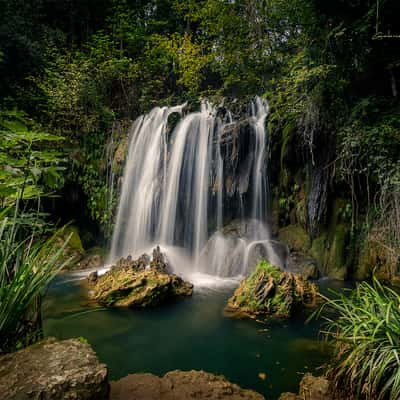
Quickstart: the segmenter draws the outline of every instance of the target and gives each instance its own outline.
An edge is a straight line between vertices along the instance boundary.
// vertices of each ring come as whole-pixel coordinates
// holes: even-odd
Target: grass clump
[[[57,244],[56,234],[47,239],[33,233],[27,236],[22,232],[21,225],[15,220],[11,221],[7,218],[3,218],[0,222],[0,352],[9,352],[33,343],[41,337],[41,297],[52,279],[66,264],[61,261],[64,248],[68,241],[61,247]]]
[[[384,286],[374,279],[373,284],[365,282],[360,283],[356,289],[350,292],[349,296],[336,293],[336,299],[327,299],[317,314],[322,316],[325,321],[325,328],[323,332],[327,340],[333,344],[334,360],[329,368],[328,373],[338,388],[345,388],[353,397],[369,400],[379,400],[383,399],[396,400],[400,399],[400,295],[390,288]]]

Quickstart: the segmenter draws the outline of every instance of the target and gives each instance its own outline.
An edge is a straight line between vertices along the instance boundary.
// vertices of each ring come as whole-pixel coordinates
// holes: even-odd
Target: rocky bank
[[[161,378],[151,374],[135,374],[129,375],[116,382],[111,382],[110,400],[185,400],[193,398],[201,400],[227,399],[234,400],[264,400],[264,397],[260,394],[251,390],[246,390],[241,388],[237,385],[229,382],[226,378],[202,371],[183,371],[176,370],[167,373]]]

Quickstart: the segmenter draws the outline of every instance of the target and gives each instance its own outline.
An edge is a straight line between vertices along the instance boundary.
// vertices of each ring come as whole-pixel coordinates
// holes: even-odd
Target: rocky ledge
[[[336,393],[332,384],[329,380],[322,376],[318,377],[315,377],[310,373],[305,374],[300,383],[299,394],[292,393],[286,392],[287,393],[282,393],[278,400],[340,400],[345,400],[349,398],[340,394]]]
[[[120,259],[108,272],[98,277],[96,272],[88,276],[89,288],[89,296],[94,300],[105,306],[111,306],[134,307],[141,308],[150,306],[154,306],[173,298],[185,296],[191,296],[193,291],[193,285],[185,281],[180,277],[172,273],[165,257],[157,246],[153,251],[153,255],[152,260],[146,253],[134,261],[130,256]]]
[[[258,316],[273,316],[287,318],[291,316],[294,312],[305,307],[311,307],[316,305],[318,294],[317,286],[300,275],[283,271],[265,261],[261,261],[257,266],[255,271],[247,278],[242,281],[232,297],[228,301],[225,311],[228,316],[245,317],[254,318]]]
[[[83,341],[76,339],[60,341],[51,338],[44,341],[14,353],[7,354],[0,357],[0,398],[10,400],[60,400],[64,399],[77,400],[108,400],[109,388],[107,377],[107,368],[105,364],[100,363],[90,345]]]
[[[222,399],[231,400],[264,400],[264,397],[260,394],[251,390],[246,390],[228,381],[222,376],[218,376],[202,371],[177,371],[169,372],[161,378],[151,374],[135,374],[129,375],[116,382],[111,382],[110,400],[134,400],[138,399],[155,400],[183,400],[195,398],[201,400],[205,399],[210,400]]]

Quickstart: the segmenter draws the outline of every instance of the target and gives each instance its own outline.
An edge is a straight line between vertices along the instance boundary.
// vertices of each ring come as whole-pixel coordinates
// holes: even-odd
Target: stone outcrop
[[[191,296],[193,291],[193,285],[185,281],[180,277],[170,272],[170,268],[158,246],[153,252],[152,260],[146,253],[134,261],[130,256],[120,259],[110,270],[103,275],[99,276],[95,274],[91,274],[88,279],[89,287],[89,294],[92,299],[106,306],[117,306],[142,308],[143,307],[154,306],[173,298],[185,296]]]
[[[278,400],[340,400],[349,400],[341,394],[341,395],[336,396],[334,390],[330,381],[323,376],[315,377],[310,373],[305,374],[300,383],[299,394],[289,393],[282,393]]]
[[[314,280],[318,279],[321,275],[318,261],[309,255],[311,244],[310,238],[304,228],[299,225],[293,224],[282,228],[279,231],[279,240],[287,246],[289,253],[287,259],[287,269],[291,272],[302,275],[304,279]]]
[[[54,339],[48,339],[14,353],[7,354],[0,357],[0,398],[10,400],[62,400],[66,399],[73,400],[104,400],[108,399],[109,388],[106,365],[100,362],[89,344],[77,339],[58,341]]]
[[[240,388],[239,386],[230,382],[223,377],[214,375],[203,371],[172,371],[160,378],[151,374],[135,374],[129,375],[116,382],[111,382],[110,400],[135,400],[139,399],[148,400],[186,400],[191,398],[213,400],[219,399],[220,400],[264,400],[262,395],[253,391]]]
[[[93,254],[92,255],[88,255],[86,256],[77,264],[75,269],[83,269],[81,270],[87,269],[101,268],[104,264],[104,260],[101,254]]]
[[[350,268],[353,258],[347,247],[349,243],[350,231],[348,216],[347,203],[341,199],[335,199],[332,205],[329,221],[312,234],[311,231],[307,232],[305,228],[304,216],[292,216],[290,224],[286,226],[282,227],[278,230],[279,239],[288,246],[290,253],[288,264],[289,269],[301,273],[300,269],[311,262],[318,270],[320,275],[326,276],[332,279],[344,280],[352,276],[353,272],[356,279],[365,279],[369,277],[359,268]],[[301,198],[297,198],[294,210],[304,209],[304,205]]]
[[[225,311],[227,315],[242,317],[272,316],[288,318],[295,312],[305,307],[310,307],[315,306],[317,302],[318,292],[317,286],[299,275],[281,270],[264,261],[259,263],[255,271],[247,278],[242,281],[232,297],[228,301]]]

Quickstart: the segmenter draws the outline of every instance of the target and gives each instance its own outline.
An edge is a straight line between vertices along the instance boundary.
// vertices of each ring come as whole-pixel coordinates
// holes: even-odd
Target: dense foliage
[[[264,0],[254,1],[200,0],[140,0],[62,1],[46,0],[0,0],[0,94],[0,106],[3,111],[16,109],[24,112],[24,119],[35,119],[36,125],[29,130],[66,139],[62,147],[67,152],[69,164],[65,173],[51,169],[40,175],[42,180],[51,180],[64,185],[63,198],[78,198],[72,207],[85,210],[72,218],[86,218],[96,222],[106,237],[110,235],[115,199],[114,187],[122,170],[113,160],[116,145],[127,131],[116,129],[116,122],[131,120],[154,105],[196,100],[201,96],[247,99],[249,95],[264,94],[272,105],[269,123],[272,140],[272,167],[276,194],[287,217],[294,210],[303,210],[300,220],[312,237],[316,237],[327,220],[333,197],[344,198],[348,225],[352,226],[352,238],[361,237],[390,246],[392,274],[397,272],[400,218],[399,205],[399,125],[398,79],[400,70],[399,37],[396,21],[400,6],[397,0],[364,1],[356,0]],[[299,187],[319,204],[300,204],[298,197]],[[63,204],[53,211],[65,218],[59,210],[72,208]]]

